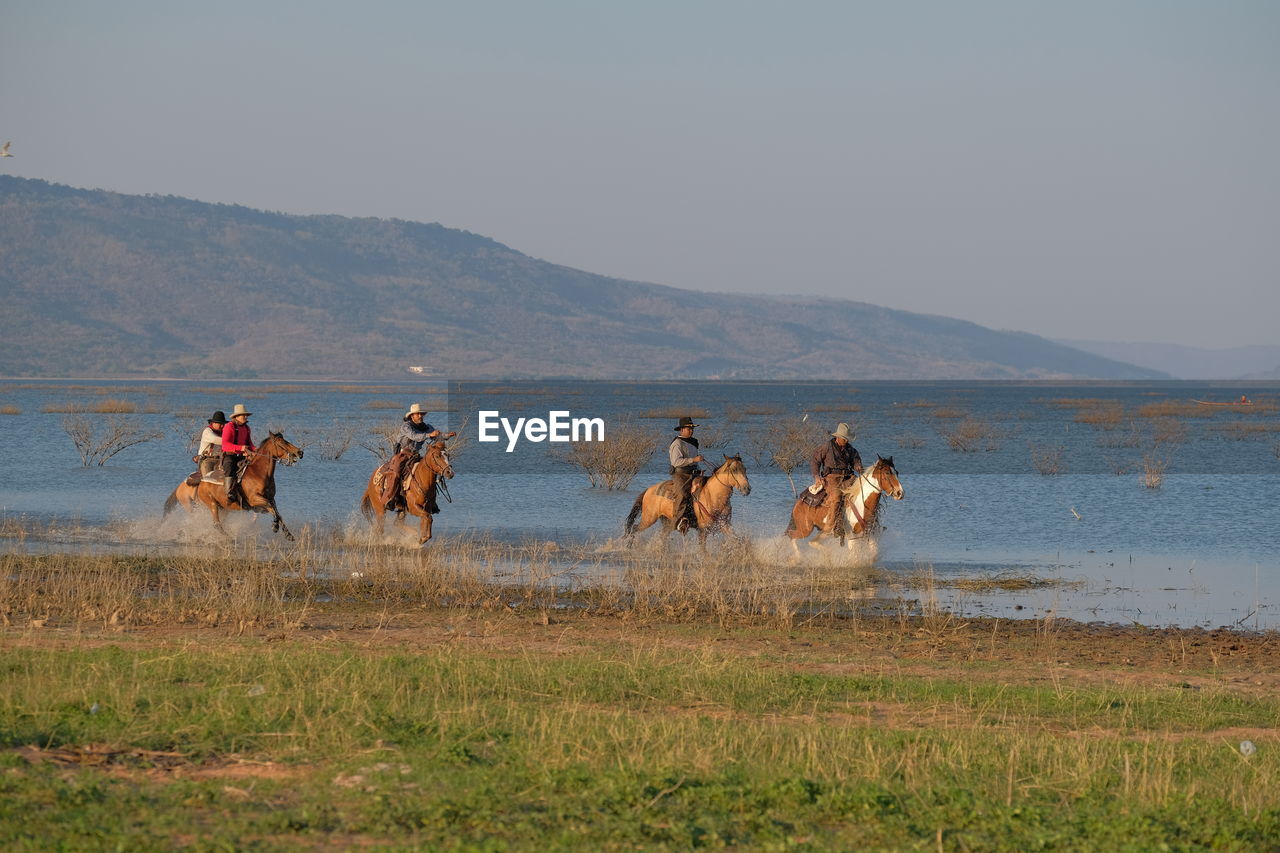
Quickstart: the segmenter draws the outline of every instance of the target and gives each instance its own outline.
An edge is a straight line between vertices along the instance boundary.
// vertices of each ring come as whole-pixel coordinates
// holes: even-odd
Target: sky
[[[128,193],[155,193],[299,214],[322,213],[435,222],[485,235],[526,254],[590,272],[705,291],[831,296],[1066,339],[1169,342],[1216,348],[1280,342],[1280,2],[1238,0],[762,2],[502,0],[134,2],[0,0],[0,139],[13,141],[0,173]]]

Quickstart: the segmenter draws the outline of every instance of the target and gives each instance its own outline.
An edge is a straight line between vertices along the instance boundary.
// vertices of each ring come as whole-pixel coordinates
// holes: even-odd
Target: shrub
[[[103,417],[91,417],[84,413],[74,413],[66,416],[63,421],[63,427],[75,445],[84,466],[103,466],[107,460],[128,447],[161,438],[162,433],[149,433],[135,420],[114,415]]]
[[[992,451],[996,449],[995,436],[995,431],[989,424],[981,420],[970,416],[957,423],[954,430],[950,433],[945,435],[952,450],[963,452],[974,452],[980,450]]]
[[[580,468],[586,473],[592,488],[603,488],[607,490],[625,490],[651,458],[659,443],[651,430],[624,421],[614,425],[607,431],[603,441],[580,441],[572,443],[570,451],[557,454],[563,461]]]

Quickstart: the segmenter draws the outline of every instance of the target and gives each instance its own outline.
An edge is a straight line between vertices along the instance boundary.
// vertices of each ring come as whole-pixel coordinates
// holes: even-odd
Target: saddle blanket
[[[390,474],[389,463],[385,463],[375,471],[373,483],[376,492],[382,493],[387,478]],[[399,485],[400,492],[408,492],[414,473],[422,461],[413,463],[408,472]]]
[[[674,483],[670,478],[659,484],[657,492],[658,496],[672,500],[676,500],[676,493]],[[704,476],[694,478],[691,485],[691,494],[695,494],[699,492],[708,478]]]

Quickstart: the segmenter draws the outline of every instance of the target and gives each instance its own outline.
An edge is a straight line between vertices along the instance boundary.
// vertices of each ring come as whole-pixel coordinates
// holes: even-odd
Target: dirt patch
[[[64,767],[95,768],[112,775],[133,777],[140,776],[167,778],[245,780],[285,780],[303,777],[309,772],[307,767],[247,759],[236,755],[194,761],[183,753],[129,748],[118,748],[97,744],[89,744],[79,747],[43,748],[29,745],[10,750],[30,764],[48,763]]]

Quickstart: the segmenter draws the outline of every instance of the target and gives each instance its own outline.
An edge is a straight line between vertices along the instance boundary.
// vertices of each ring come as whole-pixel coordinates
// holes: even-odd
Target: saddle
[[[667,479],[658,485],[657,495],[674,501],[677,496],[673,480]],[[691,485],[691,495],[697,495],[710,477],[704,474],[693,478]]]
[[[804,505],[814,508],[820,508],[827,502],[827,490],[825,486],[818,487],[816,493],[814,490],[815,486],[811,486],[801,491],[799,498]]]

